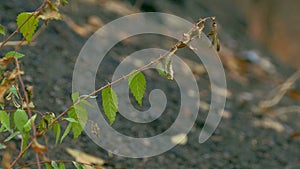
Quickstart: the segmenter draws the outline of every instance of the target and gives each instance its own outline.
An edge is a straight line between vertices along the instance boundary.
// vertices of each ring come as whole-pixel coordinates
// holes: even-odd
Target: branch
[[[172,53],[175,54],[178,49],[183,48],[189,45],[191,41],[195,39],[195,38],[199,38],[204,28],[204,25],[207,20],[211,20],[213,23],[213,28],[216,26],[215,17],[205,17],[207,18],[202,18],[197,21],[194,25],[188,32],[183,34],[182,38],[165,53],[156,59],[147,64],[142,67],[131,72],[108,84],[103,86],[87,95],[81,99],[85,100],[96,94],[100,92],[104,89],[109,87],[123,80],[124,80],[138,72],[144,71],[145,70],[149,67],[157,63]],[[72,109],[72,107],[80,102],[80,100],[78,100],[78,101],[69,106],[69,107],[53,120],[48,126],[49,127],[51,126],[62,117],[66,114],[68,113],[68,111]]]
[[[44,0],[41,6],[26,19],[13,33],[1,43],[0,48],[2,48],[15,34],[19,32],[18,31],[25,25],[25,23],[29,21],[30,18],[31,20],[31,17],[35,15],[35,16],[39,14],[41,11],[46,5],[48,1],[46,0]]]

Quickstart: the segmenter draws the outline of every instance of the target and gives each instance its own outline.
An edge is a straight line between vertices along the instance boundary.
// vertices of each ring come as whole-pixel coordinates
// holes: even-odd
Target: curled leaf
[[[172,58],[176,51],[177,51],[177,47],[175,48],[174,48],[170,51],[168,55],[162,59],[161,60],[156,66],[156,68],[159,74],[163,77],[169,80],[173,80],[174,76],[174,73],[172,65]]]
[[[217,28],[217,24],[214,17],[213,19],[212,17],[213,22],[211,30],[208,34],[207,36],[209,37],[212,36],[212,38],[211,42],[212,46],[215,46],[216,44],[216,50],[219,51],[220,51],[220,42],[218,37]]]
[[[59,3],[53,3],[49,1],[48,1],[47,5],[46,6],[41,12],[38,17],[41,18],[41,19],[46,21],[51,20],[61,20],[62,18],[62,17],[58,9],[58,6],[60,3],[60,1],[56,1],[59,2]]]
[[[4,26],[0,24],[0,34],[5,35],[5,30]]]

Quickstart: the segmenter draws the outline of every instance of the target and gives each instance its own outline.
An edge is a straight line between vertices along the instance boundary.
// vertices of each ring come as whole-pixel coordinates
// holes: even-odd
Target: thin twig
[[[65,163],[72,163],[75,161],[73,160],[49,160],[45,161],[40,161],[40,164],[51,163],[53,161],[57,163],[62,163],[60,162]],[[33,163],[27,164],[16,168],[21,168],[33,166],[38,164],[35,162],[36,163]],[[95,164],[93,164],[82,162],[76,162],[82,165],[86,165],[88,166],[95,167]]]
[[[11,163],[10,168],[13,168],[20,159],[24,154],[31,146],[33,143],[33,141],[31,141],[19,154],[15,160]]]
[[[274,91],[274,95],[271,99],[262,101],[259,104],[259,108],[263,108],[262,109],[271,107],[279,103],[282,98],[286,93],[288,90],[292,88],[292,87],[295,83],[300,77],[300,69],[299,69],[292,75],[282,84],[278,87],[277,86],[277,90]]]
[[[294,106],[281,107],[273,111],[277,112],[276,113],[276,114],[272,116],[276,116],[274,117],[279,116],[289,113],[294,113],[292,112],[296,113],[300,113],[300,106],[292,105]]]
[[[10,41],[6,42],[3,46],[18,46],[19,45],[21,41]],[[33,45],[37,44],[35,43],[37,42],[32,42],[30,43],[26,42],[22,44],[22,46]],[[0,45],[1,46],[3,42],[1,42]]]

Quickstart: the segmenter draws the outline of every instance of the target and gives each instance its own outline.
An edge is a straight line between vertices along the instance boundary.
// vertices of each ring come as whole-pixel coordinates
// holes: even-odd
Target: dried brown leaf
[[[77,150],[69,148],[66,148],[66,151],[73,157],[74,157],[77,162],[92,164],[94,164],[100,167],[105,164],[105,160],[101,158],[93,156],[84,152]],[[88,168],[89,168],[89,166],[85,166]]]
[[[174,144],[185,145],[187,143],[188,139],[187,135],[184,133],[180,133],[182,134],[175,135],[171,137],[171,142]]]
[[[138,10],[127,3],[126,2],[118,1],[103,1],[102,6],[103,4],[103,7],[107,10],[118,14],[124,16],[122,15],[127,15],[132,14],[136,12],[140,12]]]
[[[273,129],[278,132],[283,132],[284,130],[284,126],[280,123],[279,122],[274,120],[270,118],[265,118],[261,120],[255,120],[254,123],[255,126],[264,128],[269,129]]]
[[[295,100],[300,100],[300,92],[296,90],[291,90],[287,92],[287,95],[291,98]]]
[[[290,135],[290,136],[292,139],[299,138],[300,136],[300,132],[295,132]]]
[[[62,17],[58,9],[58,8],[57,4],[56,4],[49,2],[48,2],[47,6],[42,10],[38,17],[42,19],[47,21],[48,20],[61,20],[62,18]]]
[[[5,58],[0,58],[0,70],[5,70],[6,69],[8,65],[11,61],[13,57],[3,57]]]

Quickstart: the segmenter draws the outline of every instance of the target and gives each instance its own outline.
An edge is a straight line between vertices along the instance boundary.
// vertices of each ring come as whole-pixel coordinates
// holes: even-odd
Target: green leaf
[[[63,120],[66,120],[73,123],[78,123],[78,121],[73,118],[63,118]]]
[[[86,111],[85,107],[80,104],[78,104],[74,106],[76,107],[72,109],[68,112],[68,116],[74,119],[78,119],[76,120],[78,121],[70,123],[72,124],[72,131],[74,138],[75,139],[79,138],[78,137],[82,132],[86,124],[88,117],[87,111]]]
[[[68,135],[72,127],[72,125],[73,124],[69,123],[66,129],[61,138],[60,143],[62,143],[63,139]]]
[[[23,150],[27,147],[28,141],[30,137],[30,134],[28,133],[23,133],[22,136],[22,148]],[[26,154],[23,154],[23,158],[25,155]]]
[[[18,130],[22,133],[24,132],[24,125],[27,123],[28,119],[27,113],[24,110],[18,109],[17,110],[14,114],[14,122]]]
[[[1,110],[0,113],[0,121],[2,125],[6,128],[6,132],[8,130],[10,130],[10,115],[4,111]]]
[[[5,35],[5,27],[4,26],[0,24],[0,34]]]
[[[71,95],[71,97],[74,104],[78,99],[79,97],[79,92],[76,92]]]
[[[105,114],[109,120],[110,121],[110,125],[112,125],[115,120],[116,114],[118,110],[118,99],[117,95],[113,90],[111,87],[109,87],[102,90],[102,104]]]
[[[79,104],[75,105],[75,109],[74,107],[76,114],[77,118],[79,122],[82,127],[83,128],[84,128],[88,119],[88,113],[86,109],[81,103],[81,101]]]
[[[19,131],[14,131],[11,135],[7,137],[4,141],[5,142],[9,141],[16,136],[22,133]]]
[[[52,169],[51,165],[47,162],[46,164],[45,162],[45,168],[48,169]]]
[[[72,131],[74,139],[75,140],[78,138],[81,133],[82,133],[83,129],[79,123],[72,123]]]
[[[85,100],[81,100],[80,103],[87,105],[90,107],[94,107],[93,106],[89,101]]]
[[[36,118],[36,114],[34,114],[26,123],[23,128],[24,128],[25,133],[26,132],[29,132],[31,130],[32,126],[32,121],[34,124],[34,122]]]
[[[68,0],[62,0],[62,5],[64,5],[68,4]]]
[[[144,95],[146,88],[146,79],[142,72],[138,72],[129,77],[128,81],[128,85],[129,85],[131,91],[139,105],[142,105],[142,99]]]
[[[38,126],[38,131],[41,131],[45,129],[50,129],[53,127],[51,126],[49,127],[48,125],[53,122],[53,121],[55,118],[55,114],[52,112],[47,112],[46,115],[45,114],[39,122],[37,128]]]
[[[5,149],[7,147],[1,143],[0,144],[0,150],[3,149]]]
[[[32,37],[38,25],[39,19],[32,15],[32,13],[28,12],[21,12],[17,17],[17,24],[20,29],[20,31],[27,41],[29,44],[30,42]]]
[[[59,165],[59,169],[66,169],[65,164],[62,162],[60,162]]]
[[[24,54],[17,52],[13,51],[9,51],[11,52],[6,53],[5,57],[7,58],[10,57],[15,57],[19,59],[25,56]]]
[[[55,161],[51,161],[51,165],[53,168],[54,169],[59,169],[57,163]]]
[[[84,129],[85,126],[88,119],[88,114],[86,109],[83,104],[85,104],[91,107],[93,106],[86,100],[80,100],[80,102],[78,103],[76,103],[80,98],[79,99],[79,94],[80,93],[76,92],[72,94],[72,99],[74,104],[75,102],[74,108],[73,108],[68,112],[68,116],[76,120],[76,122],[72,121],[72,132],[74,136],[74,139],[77,139],[80,134],[81,134]]]
[[[6,79],[5,76],[2,80],[0,85],[3,85],[5,83]]]
[[[2,132],[6,132],[8,130],[4,127],[6,126],[1,125],[0,130],[0,134]]]
[[[53,124],[53,131],[55,135],[56,139],[55,144],[57,144],[60,137],[61,132],[61,128],[59,122],[58,124],[57,122]]]
[[[86,167],[85,166],[74,161],[72,161],[73,165],[77,168],[75,169],[86,169]]]
[[[12,85],[9,90],[11,90],[9,91],[15,95],[13,96],[16,96],[19,100],[18,92],[17,94],[17,90],[14,85]]]

